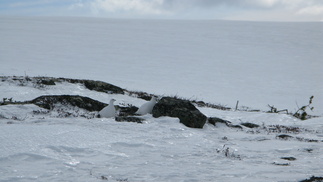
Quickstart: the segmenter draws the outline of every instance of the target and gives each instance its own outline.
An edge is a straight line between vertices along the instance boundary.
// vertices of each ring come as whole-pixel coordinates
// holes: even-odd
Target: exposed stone
[[[275,165],[280,166],[290,166],[290,163],[281,163],[274,162],[271,164]]]
[[[147,101],[150,101],[153,96],[157,97],[156,95],[145,93],[147,92],[137,91],[126,91],[128,92],[130,96],[132,96],[143,99]]]
[[[119,116],[124,116],[135,115],[135,113],[138,109],[138,107],[134,106],[122,107],[124,106],[118,106],[119,110]]]
[[[208,117],[208,122],[213,125],[216,126],[216,123],[220,123],[224,124],[228,126],[231,122],[229,121],[224,120],[220,118],[214,117],[210,117],[209,119]]]
[[[124,90],[123,89],[119,87],[105,82],[100,81],[88,80],[76,79],[62,78],[57,79],[60,81],[66,81],[70,83],[79,83],[84,84],[84,86],[90,90],[94,90],[96,91],[108,93],[113,94],[124,94]]]
[[[49,95],[47,96],[42,96],[38,97],[30,102],[40,107],[47,109],[53,109],[53,108],[55,104],[59,104],[75,106],[85,109],[89,111],[99,111],[104,108],[107,104],[101,102],[90,98],[76,95]]]
[[[317,177],[313,176],[309,179],[306,179],[299,182],[323,182],[323,177]]]
[[[181,123],[188,127],[197,128],[203,128],[203,127],[206,122],[207,117],[200,112],[193,104],[188,101],[174,98],[170,97],[163,97],[154,107],[152,112],[153,116],[153,117],[168,116],[173,117],[177,117],[179,118]]]
[[[249,128],[255,128],[259,127],[259,125],[252,123],[247,122],[245,123],[241,123],[241,125],[242,125]]]
[[[221,123],[226,125],[227,126],[231,128],[233,128],[244,129],[239,125],[233,125],[230,121],[224,120],[220,118],[214,117],[210,117],[209,119],[208,117],[208,122],[211,124],[215,126],[218,124],[216,123]]]
[[[295,161],[297,159],[294,157],[282,157],[280,158],[286,160],[291,161]]]
[[[85,87],[86,87],[91,90],[95,90],[96,91],[109,93],[124,94],[124,90],[119,87],[100,81],[84,80],[83,79],[84,83]]]
[[[46,85],[56,85],[54,81],[55,80],[48,79],[50,80],[41,80],[41,84]]]
[[[208,103],[206,103],[202,101],[198,101],[192,100],[194,101],[190,101],[194,104],[195,104],[200,107],[207,107],[216,109],[221,110],[231,110],[231,108],[229,107],[227,107],[220,105]]]
[[[304,142],[321,142],[319,140],[313,139],[308,139],[301,137],[296,137],[296,140]],[[323,141],[323,140],[321,141],[322,143]]]
[[[308,148],[303,149],[305,152],[312,153],[314,149]]]
[[[289,135],[283,134],[280,135],[279,134],[276,138],[282,139],[285,140],[289,139],[293,138],[295,138]]]
[[[118,116],[120,117],[116,117],[115,120],[119,122],[129,122],[142,123],[143,120],[144,122],[144,119],[136,117],[126,116]]]
[[[279,133],[293,133],[297,134],[301,132],[302,130],[301,128],[297,127],[290,126],[276,125],[268,125],[268,129],[270,132]]]

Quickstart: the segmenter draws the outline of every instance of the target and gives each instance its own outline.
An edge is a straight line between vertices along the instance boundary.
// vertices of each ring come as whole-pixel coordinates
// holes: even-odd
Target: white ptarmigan
[[[156,103],[157,99],[154,95],[149,102],[143,104],[136,112],[136,114],[143,115],[150,113],[152,113],[153,108]]]
[[[113,101],[117,101],[115,99],[111,99],[108,106],[104,107],[101,111],[99,111],[100,116],[103,117],[108,118],[115,117],[116,113],[116,110],[113,103],[115,102]]]

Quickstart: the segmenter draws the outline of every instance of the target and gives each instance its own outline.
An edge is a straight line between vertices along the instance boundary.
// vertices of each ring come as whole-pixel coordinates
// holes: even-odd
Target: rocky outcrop
[[[111,94],[124,94],[125,90],[119,87],[102,81],[98,81],[82,79],[61,78],[47,77],[35,77],[21,76],[15,77],[17,76],[10,77],[4,76],[0,76],[0,81],[11,80],[16,81],[20,84],[18,85],[24,86],[28,84],[29,82],[33,84],[35,88],[42,88],[46,86],[56,85],[56,83],[65,82],[74,83],[72,84],[78,83],[83,84],[87,89],[91,90],[108,93]]]
[[[108,93],[113,94],[124,94],[124,90],[121,88],[111,84],[105,82],[99,81],[90,80],[74,79],[63,78],[59,78],[60,81],[66,81],[72,83],[79,83],[84,84],[84,86],[90,90],[94,90],[96,91]]]
[[[52,79],[39,79],[38,81],[37,79],[37,84],[50,85],[56,85],[54,80]]]
[[[76,106],[85,109],[89,111],[99,111],[104,108],[107,104],[101,102],[90,98],[77,95],[49,95],[45,96],[41,96],[36,98],[29,102],[46,109],[53,109],[57,103],[58,104]]]
[[[300,181],[301,182],[323,182],[323,177],[319,177],[313,176],[311,178]]]
[[[224,120],[220,118],[215,117],[212,117],[208,118],[208,123],[209,123],[215,126],[220,123],[224,124],[229,127],[231,128],[244,129],[239,125],[233,125],[230,121]]]
[[[207,117],[200,112],[191,102],[184,100],[174,98],[170,97],[163,97],[154,107],[152,112],[153,116],[153,117],[157,117],[166,116],[175,117],[179,118],[181,123],[188,127],[195,128],[203,128],[203,127],[206,122]]]
[[[120,94],[124,94],[124,90],[119,87],[100,81],[83,80],[84,82],[85,87],[89,88],[88,89],[97,91],[102,92],[111,93]]]
[[[94,111],[99,111],[109,104],[107,104],[90,98],[77,95],[49,95],[45,96],[41,96],[34,99],[30,101],[27,101],[21,104],[31,103],[43,108],[50,110],[53,109],[58,106],[63,105],[76,106],[76,107],[84,109],[91,112]],[[119,113],[119,117],[125,117],[135,115],[135,113],[138,109],[138,107],[132,106],[117,106],[118,105],[115,106]],[[122,120],[126,120],[123,118],[119,118]],[[133,121],[131,122],[136,122],[140,120],[135,120],[137,121]]]

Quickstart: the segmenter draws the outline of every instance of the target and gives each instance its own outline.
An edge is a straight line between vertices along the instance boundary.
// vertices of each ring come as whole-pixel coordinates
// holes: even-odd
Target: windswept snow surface
[[[181,96],[234,107],[237,101],[242,105],[257,109],[268,110],[267,104],[273,105],[279,109],[288,109],[292,111],[308,103],[310,96],[314,95],[313,105],[315,114],[323,115],[323,22],[303,23],[247,22],[231,21],[217,21],[141,20],[121,20],[88,18],[12,17],[0,17],[0,75],[18,75],[68,77],[100,80],[132,90],[145,91],[151,93]]]
[[[1,144],[0,159],[0,181],[101,181],[105,179],[109,181],[128,181],[132,182],[151,181],[248,181],[252,182],[267,181],[298,181],[313,176],[322,176],[323,160],[322,150],[323,130],[323,118],[318,118],[302,121],[285,114],[271,114],[260,112],[221,111],[210,108],[199,108],[199,110],[209,117],[216,116],[230,121],[234,124],[240,124],[244,122],[251,122],[263,126],[257,129],[235,129],[220,125],[214,126],[207,123],[202,130],[189,128],[180,123],[178,119],[168,117],[154,118],[150,115],[140,116],[147,120],[142,124],[132,123],[120,123],[111,118],[100,118],[86,119],[82,117],[74,117],[62,118],[54,111],[49,112],[30,103],[29,105],[6,105],[0,106],[0,140]],[[23,100],[28,100],[32,97],[56,94],[78,94],[105,102],[115,97],[117,106],[131,104],[138,107],[147,101],[123,95],[113,95],[89,90],[79,84],[61,83],[43,88],[38,88],[31,84],[20,86],[18,81],[0,81],[0,95],[9,96]],[[270,125],[281,125],[301,128],[300,132],[292,133],[281,133],[269,132]],[[296,137],[288,140],[281,140],[276,137],[281,134],[287,134]],[[295,157],[296,161],[285,161],[281,157]],[[309,142],[296,139],[296,138],[317,140],[319,142]]]

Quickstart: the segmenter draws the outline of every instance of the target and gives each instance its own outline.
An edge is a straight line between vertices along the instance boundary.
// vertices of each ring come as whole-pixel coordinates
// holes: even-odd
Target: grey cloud
[[[3,2],[4,7],[0,14],[31,15],[71,15],[113,17],[118,17],[131,18],[135,17],[146,18],[174,18],[197,19],[223,19],[246,20],[278,20],[283,19],[287,21],[300,20],[323,21],[323,0],[72,0],[68,1],[62,0],[13,0]]]
[[[297,21],[302,20],[323,21],[323,0],[163,0],[161,4],[157,8],[172,12],[177,17],[187,17],[192,18],[196,17],[203,18],[231,19],[240,20],[240,19],[247,20],[270,20]]]
[[[206,8],[215,8],[219,6],[223,6],[231,8],[237,8],[256,9],[260,9],[291,8],[308,6],[312,6],[316,5],[323,6],[323,1],[321,0],[300,0],[296,1],[294,0],[184,0],[164,0],[163,3],[163,7],[166,8],[170,8],[175,9],[180,7],[184,7],[189,8],[187,7]]]
[[[165,0],[163,1],[165,6],[173,6],[171,7],[180,6],[188,6],[203,7],[214,7],[222,5],[229,6],[243,6],[248,4],[246,0],[184,0],[186,1],[180,0]]]

